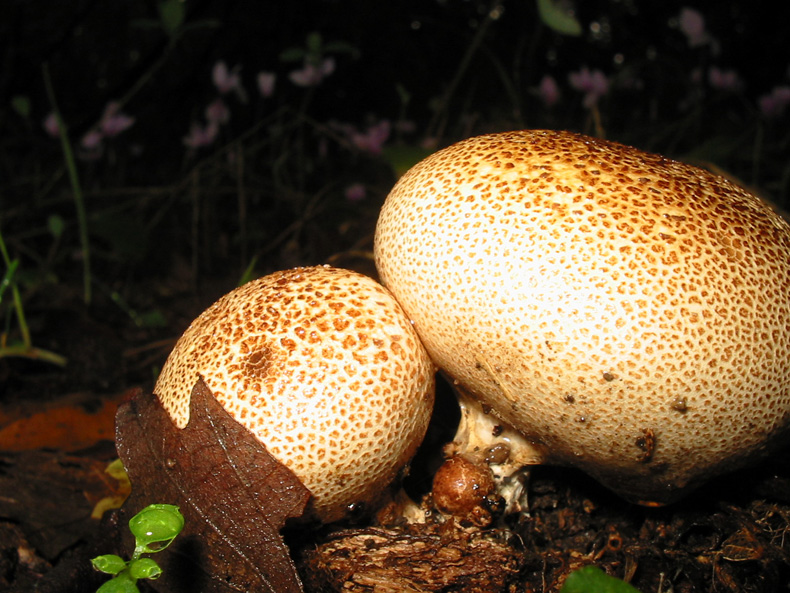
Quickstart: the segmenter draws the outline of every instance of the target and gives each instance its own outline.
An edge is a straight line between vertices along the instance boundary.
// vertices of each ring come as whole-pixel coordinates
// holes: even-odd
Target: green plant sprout
[[[186,2],[179,0],[162,0],[157,5],[157,11],[158,19],[138,19],[133,21],[132,25],[140,28],[161,30],[167,37],[171,48],[183,37],[186,32],[193,29],[208,28],[215,28],[221,25],[219,21],[211,19],[203,20],[190,23],[186,23]],[[143,78],[147,81],[151,76],[147,74]],[[158,64],[157,69],[162,65]]]
[[[579,37],[582,33],[582,26],[573,13],[564,3],[554,0],[537,0],[538,13],[541,20],[546,26],[559,33],[566,35]]]
[[[153,559],[140,556],[162,551],[169,546],[184,527],[184,519],[177,506],[166,504],[151,504],[130,519],[129,526],[130,530],[135,537],[135,549],[129,562],[114,554],[102,555],[91,560],[93,567],[97,570],[114,576],[97,590],[97,593],[139,593],[136,581],[142,578],[157,579],[162,573],[162,569]]]
[[[29,328],[28,328],[21,296],[16,278],[16,273],[19,266],[19,259],[11,259],[1,233],[0,234],[0,253],[6,268],[5,272],[0,280],[0,305],[6,292],[10,291],[13,308],[21,337],[21,342],[8,344],[8,327],[0,333],[0,358],[14,356],[42,360],[62,367],[66,365],[67,359],[60,355],[50,351],[33,346]]]
[[[587,565],[569,574],[559,593],[640,593],[638,590],[629,584],[615,577],[612,577],[596,566],[592,565]]]

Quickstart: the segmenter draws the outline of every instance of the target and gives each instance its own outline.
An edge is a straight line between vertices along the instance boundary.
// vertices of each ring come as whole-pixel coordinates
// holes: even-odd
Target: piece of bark
[[[499,593],[507,590],[509,585],[516,582],[524,563],[524,556],[501,538],[505,533],[493,530],[463,529],[451,521],[444,524],[412,524],[391,528],[373,528],[350,530],[333,533],[328,540],[305,553],[303,572],[309,588],[324,591],[329,587],[334,591],[346,593],[446,593],[454,592],[475,593]]]
[[[155,395],[139,392],[118,410],[115,444],[132,482],[132,495],[123,508],[128,518],[152,502],[178,505],[185,519],[184,531],[168,549],[153,558],[163,567],[163,576],[151,583],[159,591],[201,593],[240,591],[270,593],[299,593],[303,591],[300,579],[280,533],[287,519],[301,516],[311,494],[293,473],[273,458],[251,433],[232,418],[216,400],[201,379],[192,390],[189,424],[182,430],[175,426]]]

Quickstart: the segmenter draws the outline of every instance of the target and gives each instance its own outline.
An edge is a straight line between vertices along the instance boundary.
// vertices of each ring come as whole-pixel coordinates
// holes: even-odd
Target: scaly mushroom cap
[[[315,514],[325,522],[342,518],[350,504],[374,502],[412,457],[425,433],[433,405],[434,368],[411,325],[391,295],[370,278],[345,270],[327,267],[310,267],[275,273],[237,288],[206,309],[181,336],[164,366],[154,391],[179,428],[188,425],[190,392],[200,376],[228,412],[257,437],[274,457],[291,469],[312,493]]]
[[[481,401],[528,438],[540,460],[577,466],[630,499],[667,503],[708,477],[741,465],[787,435],[790,416],[790,226],[755,196],[706,171],[621,145],[564,132],[523,131],[481,136],[450,146],[416,165],[400,180],[386,200],[378,223],[375,248],[377,266],[382,279],[409,315],[435,363],[457,382],[462,392]]]

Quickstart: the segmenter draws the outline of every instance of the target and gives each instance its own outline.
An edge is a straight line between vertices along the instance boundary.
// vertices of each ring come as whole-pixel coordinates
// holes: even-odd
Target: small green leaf
[[[111,554],[98,556],[92,559],[91,562],[94,568],[99,571],[107,574],[116,575],[126,568],[127,564],[121,557]]]
[[[593,565],[588,565],[569,574],[563,586],[560,590],[560,593],[640,593],[637,589],[621,580],[608,575],[598,567]]]
[[[152,553],[160,551],[166,548],[182,530],[184,525],[184,519],[177,506],[166,504],[152,504],[145,508],[129,520],[129,528],[137,540],[134,555],[135,559],[142,553]]]
[[[173,38],[179,31],[183,24],[185,16],[185,4],[179,0],[164,0],[157,5],[162,28],[169,37]]]
[[[257,256],[254,256],[245,270],[242,275],[238,282],[237,286],[241,286],[252,280],[254,276],[255,267],[257,263]]]
[[[130,576],[128,572],[124,572],[102,585],[97,591],[97,593],[139,593],[139,590],[136,585],[134,580]]]
[[[47,226],[49,231],[56,239],[60,238],[65,228],[65,224],[64,220],[61,216],[57,215],[50,215],[47,220]]]
[[[140,327],[151,328],[159,328],[167,326],[167,319],[160,309],[155,309],[138,314],[135,321]]]
[[[322,55],[322,35],[318,32],[311,32],[307,37],[306,43],[308,52],[313,55],[318,56]]]
[[[538,12],[543,23],[550,28],[559,33],[571,36],[579,36],[582,32],[582,26],[569,10],[564,7],[556,0],[537,0]]]
[[[139,579],[143,578],[150,579],[157,579],[162,573],[161,567],[153,560],[149,558],[141,558],[131,562],[129,565],[129,572],[132,579]]]
[[[29,97],[22,95],[17,95],[11,98],[11,103],[12,109],[19,115],[27,120],[29,118],[31,111],[31,105]]]

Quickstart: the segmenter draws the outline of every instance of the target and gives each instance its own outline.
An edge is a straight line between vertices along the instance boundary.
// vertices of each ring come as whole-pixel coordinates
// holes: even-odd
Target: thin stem
[[[67,129],[59,111],[47,63],[43,63],[42,68],[47,95],[56,118],[64,159],[69,176],[77,212],[80,240],[83,258],[83,272],[84,300],[86,304],[90,304],[92,295],[91,280],[90,249],[86,211],[73,152],[68,136]]]
[[[170,39],[162,53],[152,65],[144,72],[140,76],[126,93],[117,102],[120,107],[124,107],[153,77],[164,65],[169,58],[175,45],[175,40]]]
[[[494,3],[488,9],[484,19],[467,49],[460,62],[453,78],[443,94],[432,119],[428,126],[428,138],[439,137],[443,133],[446,112],[450,101],[467,70],[472,59],[482,42],[489,27],[495,19],[493,16],[494,8]]]
[[[67,365],[67,359],[59,354],[32,346],[32,341],[28,325],[27,325],[20,291],[14,279],[9,273],[3,281],[8,281],[10,286],[22,341],[22,345],[5,346],[6,337],[4,333],[0,342],[0,357],[22,357],[41,360],[63,367]],[[18,264],[17,260],[11,261],[8,251],[1,233],[0,234],[0,251],[4,262],[9,271]]]
[[[40,360],[54,364],[61,367],[65,367],[67,363],[67,359],[63,356],[47,350],[22,344],[22,345],[0,347],[0,358],[7,357],[18,357],[36,360]]]
[[[24,310],[20,293],[17,284],[11,277],[9,280],[16,314],[23,343],[26,348],[30,348],[32,343],[31,337],[24,313]],[[0,235],[0,251],[7,269],[9,270],[16,265],[11,261],[1,232]]]

